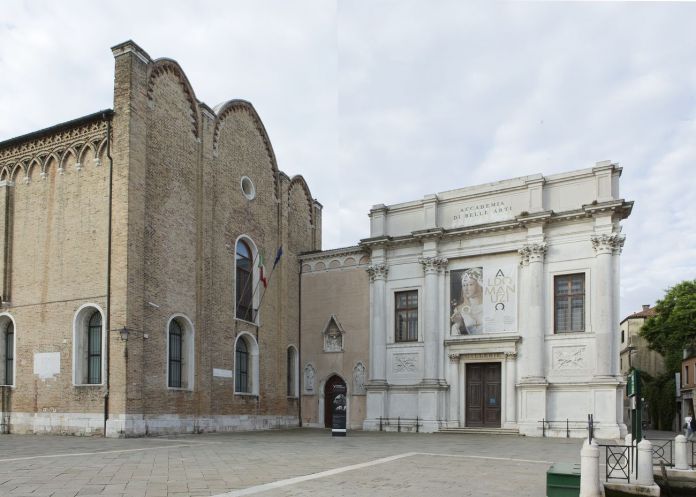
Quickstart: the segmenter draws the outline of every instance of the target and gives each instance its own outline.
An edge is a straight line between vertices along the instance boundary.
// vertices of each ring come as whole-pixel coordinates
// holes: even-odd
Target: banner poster
[[[512,265],[487,265],[456,270],[450,272],[450,322],[452,335],[471,335],[508,332],[516,332],[517,275],[516,266]]]

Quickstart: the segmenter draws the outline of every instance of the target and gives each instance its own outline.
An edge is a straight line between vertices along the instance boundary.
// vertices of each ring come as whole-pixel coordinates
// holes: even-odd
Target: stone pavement
[[[114,439],[19,435],[0,435],[0,497],[64,497],[87,496],[132,497],[185,497],[258,495],[264,497],[316,495],[321,496],[497,496],[513,493],[518,497],[537,497],[545,495],[545,474],[551,462],[579,462],[581,439],[520,438],[516,436],[350,432],[347,438],[332,438],[329,431],[308,429],[277,431],[191,435],[162,438]]]

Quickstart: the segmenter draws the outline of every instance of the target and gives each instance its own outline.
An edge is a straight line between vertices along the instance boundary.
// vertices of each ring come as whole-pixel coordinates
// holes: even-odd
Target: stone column
[[[516,423],[517,419],[516,406],[516,389],[515,385],[516,381],[516,354],[511,352],[509,353],[505,353],[506,365],[506,417],[505,421],[509,423]]]
[[[595,375],[599,377],[607,377],[612,376],[612,370],[613,354],[619,352],[614,349],[613,339],[614,331],[619,324],[614,315],[614,280],[613,253],[621,246],[622,238],[619,234],[605,234],[601,235],[592,235],[591,242],[596,254],[595,270],[593,276],[594,282],[592,295],[594,302],[594,331],[596,339],[595,345],[597,360]]]
[[[378,263],[370,266],[367,268],[370,278],[372,289],[373,303],[372,307],[370,341],[370,378],[372,382],[381,383],[386,383],[386,278],[388,271],[388,267],[383,263]]]
[[[449,354],[449,372],[448,376],[449,386],[449,414],[448,418],[450,422],[450,427],[460,427],[459,401],[460,381],[459,365],[460,363],[460,354]]]
[[[545,331],[544,306],[544,257],[547,246],[544,242],[526,244],[520,251],[523,261],[523,266],[527,260],[529,265],[525,269],[524,281],[526,285],[525,290],[527,294],[526,303],[527,329],[525,353],[526,372],[530,380],[539,381],[544,381],[545,373],[545,345],[544,341]]]
[[[439,348],[443,345],[439,343],[440,332],[438,320],[439,295],[438,282],[438,274],[447,263],[447,259],[436,257],[421,257],[418,261],[422,264],[425,274],[424,294],[423,298],[424,320],[423,318],[424,327],[423,333],[424,345],[424,383],[437,383],[439,367]]]

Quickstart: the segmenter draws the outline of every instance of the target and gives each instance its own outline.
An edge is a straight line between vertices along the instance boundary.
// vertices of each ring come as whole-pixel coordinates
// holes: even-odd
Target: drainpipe
[[[108,211],[107,246],[106,293],[105,330],[106,330],[105,345],[106,371],[106,376],[105,380],[106,390],[104,396],[104,419],[103,436],[106,437],[106,432],[107,422],[109,418],[109,398],[110,376],[110,360],[109,356],[110,344],[110,315],[111,293],[111,261],[112,255],[111,251],[112,231],[112,199],[113,177],[113,161],[110,148],[111,140],[111,116],[105,112],[101,115],[107,126],[107,156],[109,163]]]

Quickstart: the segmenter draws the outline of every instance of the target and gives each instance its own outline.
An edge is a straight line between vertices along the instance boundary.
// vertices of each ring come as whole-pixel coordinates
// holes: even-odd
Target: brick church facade
[[[114,108],[0,143],[0,213],[2,304],[0,311],[3,404],[0,410],[5,431],[79,434],[102,433],[112,436],[297,426],[299,417],[299,310],[297,254],[320,249],[322,212],[301,176],[290,178],[278,169],[273,149],[259,116],[248,101],[231,100],[214,109],[199,101],[180,66],[171,59],[154,59],[131,41],[115,46]]]

